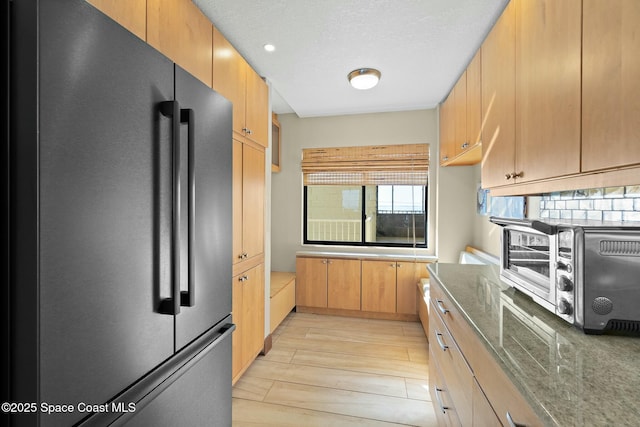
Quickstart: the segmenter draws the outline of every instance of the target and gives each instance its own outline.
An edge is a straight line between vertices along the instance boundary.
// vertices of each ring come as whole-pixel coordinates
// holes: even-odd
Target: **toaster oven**
[[[543,307],[588,333],[603,333],[607,331],[618,331],[628,333],[640,333],[640,224],[585,221],[567,223],[532,220],[519,220],[491,217],[491,221],[502,226],[502,245],[500,273],[503,280],[526,294]]]

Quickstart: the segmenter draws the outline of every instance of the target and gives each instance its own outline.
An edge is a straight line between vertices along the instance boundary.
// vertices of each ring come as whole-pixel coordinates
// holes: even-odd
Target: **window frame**
[[[334,241],[310,240],[307,238],[308,228],[308,185],[303,185],[303,235],[302,233],[303,244],[308,245],[341,246],[383,248],[412,248],[429,249],[429,235],[429,186],[427,183],[424,187],[424,243],[420,243],[376,242],[366,242],[366,223],[366,185],[361,185],[361,239],[359,242],[347,241]],[[376,214],[378,211],[378,206],[376,201]],[[384,184],[388,186],[393,184]]]

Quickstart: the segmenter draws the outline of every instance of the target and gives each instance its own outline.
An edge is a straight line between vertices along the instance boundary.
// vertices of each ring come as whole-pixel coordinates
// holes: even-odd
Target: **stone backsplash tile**
[[[640,186],[629,186],[625,187],[611,187],[559,192],[551,193],[542,195],[540,202],[540,217],[544,219],[584,219],[595,220],[640,222]]]

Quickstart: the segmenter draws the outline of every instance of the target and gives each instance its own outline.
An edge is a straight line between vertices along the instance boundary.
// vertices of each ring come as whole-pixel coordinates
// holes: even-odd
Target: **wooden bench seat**
[[[289,272],[283,272],[271,271],[270,296],[270,333],[272,333],[288,314],[292,311],[295,306],[295,273]]]

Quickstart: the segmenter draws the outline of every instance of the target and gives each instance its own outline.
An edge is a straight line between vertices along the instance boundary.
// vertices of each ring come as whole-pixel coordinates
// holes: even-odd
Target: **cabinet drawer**
[[[429,389],[439,426],[461,426],[449,389],[443,379],[440,369],[434,359],[433,350],[430,350],[429,375]]]
[[[462,354],[467,355],[474,350],[473,343],[475,343],[475,337],[466,320],[446,294],[443,291],[437,281],[432,280],[430,284],[430,299],[432,304],[431,309],[435,315],[430,317],[439,317],[456,340],[456,342]]]
[[[475,376],[482,390],[491,404],[501,423],[506,426],[514,424],[518,426],[525,426],[529,427],[542,425],[542,423],[516,387],[506,375],[502,369],[479,342],[475,350],[469,357],[469,362],[474,370]]]
[[[429,326],[429,343],[432,356],[429,360],[438,364],[444,379],[449,387],[449,393],[455,405],[459,420],[463,425],[468,426],[472,424],[472,398],[473,378],[472,373],[454,339],[445,326],[440,317],[436,315],[432,319]],[[432,305],[431,310],[436,310]]]

